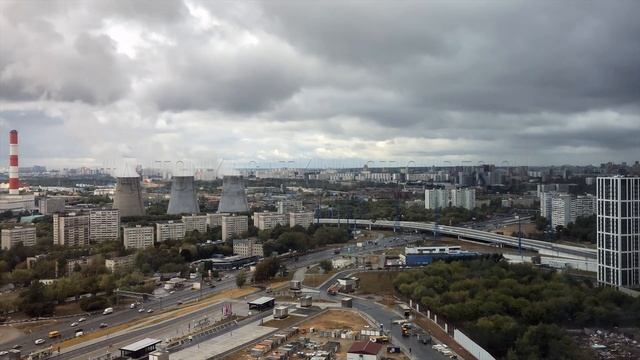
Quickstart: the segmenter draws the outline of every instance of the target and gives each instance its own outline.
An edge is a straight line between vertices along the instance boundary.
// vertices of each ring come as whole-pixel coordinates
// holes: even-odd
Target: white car
[[[78,322],[74,322],[69,325],[72,327],[74,327],[79,325],[79,323]]]
[[[137,311],[140,313],[144,312],[145,311],[144,308],[141,308]]]
[[[83,318],[78,319],[78,322],[82,322],[86,321],[86,318],[82,317]]]
[[[45,343],[45,340],[41,338],[38,339],[34,341],[35,345],[40,345]]]
[[[172,291],[169,292],[169,294],[173,294],[176,292],[172,290]]]
[[[147,313],[153,313],[154,310],[153,309],[149,309],[148,308]]]

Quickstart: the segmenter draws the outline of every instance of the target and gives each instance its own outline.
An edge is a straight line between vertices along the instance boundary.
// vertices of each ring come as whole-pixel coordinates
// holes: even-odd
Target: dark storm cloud
[[[80,140],[88,150],[79,156],[96,158],[119,152],[153,156],[178,154],[205,156],[213,151],[253,158],[325,157],[466,159],[475,160],[508,156],[540,162],[589,162],[633,159],[640,151],[640,20],[640,3],[633,1],[599,2],[565,1],[422,2],[344,1],[302,2],[280,1],[256,2],[214,2],[158,0],[130,1],[118,0],[87,2],[51,1],[5,1],[0,3],[0,108],[14,124],[18,118],[5,111],[36,111],[24,127],[37,132],[35,123],[61,119],[60,134]],[[62,146],[60,158],[72,157],[74,152]]]

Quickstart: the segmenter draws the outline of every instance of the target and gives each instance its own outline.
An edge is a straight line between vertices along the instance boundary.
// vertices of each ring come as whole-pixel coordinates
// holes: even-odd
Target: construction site
[[[361,315],[359,311],[351,309],[329,308],[306,320],[298,318],[297,326],[287,326],[288,321],[274,319],[264,324],[263,326],[280,327],[278,323],[282,322],[283,328],[275,334],[255,344],[250,345],[244,350],[228,356],[227,359],[249,360],[258,358],[272,360],[300,359],[317,360],[346,360],[348,351],[357,343],[372,343],[376,344],[374,348],[379,349],[379,358],[396,360],[409,359],[400,349],[391,342],[391,337],[386,335],[384,331],[378,329],[374,322]]]

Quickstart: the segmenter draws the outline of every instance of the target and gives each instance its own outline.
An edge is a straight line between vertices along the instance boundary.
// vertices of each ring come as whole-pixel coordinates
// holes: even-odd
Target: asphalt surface
[[[81,315],[77,317],[58,320],[55,324],[41,328],[27,335],[12,343],[1,345],[0,349],[10,348],[15,345],[20,345],[24,354],[51,346],[56,350],[56,343],[63,339],[67,339],[73,337],[78,329],[82,329],[85,334],[97,330],[101,323],[107,323],[110,327],[133,320],[153,316],[145,311],[152,308],[156,312],[178,306],[178,301],[186,303],[200,297],[237,287],[235,286],[235,272],[219,282],[214,282],[215,288],[204,287],[202,291],[184,289],[162,298],[148,300],[135,309],[130,309],[129,305],[135,300],[128,300],[123,305],[114,307],[114,313],[107,315],[101,313]],[[363,241],[362,246],[358,246],[354,243],[349,243],[342,246],[341,253],[346,254],[361,254],[383,249],[390,246],[399,246],[420,240],[423,236],[415,235],[400,235],[396,237],[379,238],[368,242]],[[70,359],[80,355],[101,350],[107,351],[110,345],[122,340],[131,339],[138,335],[154,332],[169,326],[168,324],[160,324],[136,331],[132,333],[91,344],[56,357],[60,359]],[[322,260],[331,258],[335,256],[334,247],[309,254],[301,255],[296,259],[288,259],[282,263],[291,271],[315,264]],[[361,304],[364,312],[373,311],[370,315],[376,319],[392,315],[374,307],[370,311],[366,301]],[[182,316],[179,321],[187,321],[201,317],[204,312],[211,311],[211,307]],[[61,338],[55,339],[48,339],[48,333],[55,330],[61,332]],[[69,325],[77,321],[81,316],[87,319],[74,328]],[[39,345],[33,344],[36,339],[45,339],[46,343]],[[139,308],[144,308],[145,312],[138,312]]]

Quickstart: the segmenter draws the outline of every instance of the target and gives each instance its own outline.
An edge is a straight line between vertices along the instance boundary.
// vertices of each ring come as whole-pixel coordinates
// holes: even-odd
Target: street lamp
[[[523,259],[522,250],[521,227],[521,222],[520,217],[519,215],[515,215],[515,219],[517,220],[518,224],[518,246],[519,254],[521,257],[521,262]]]

